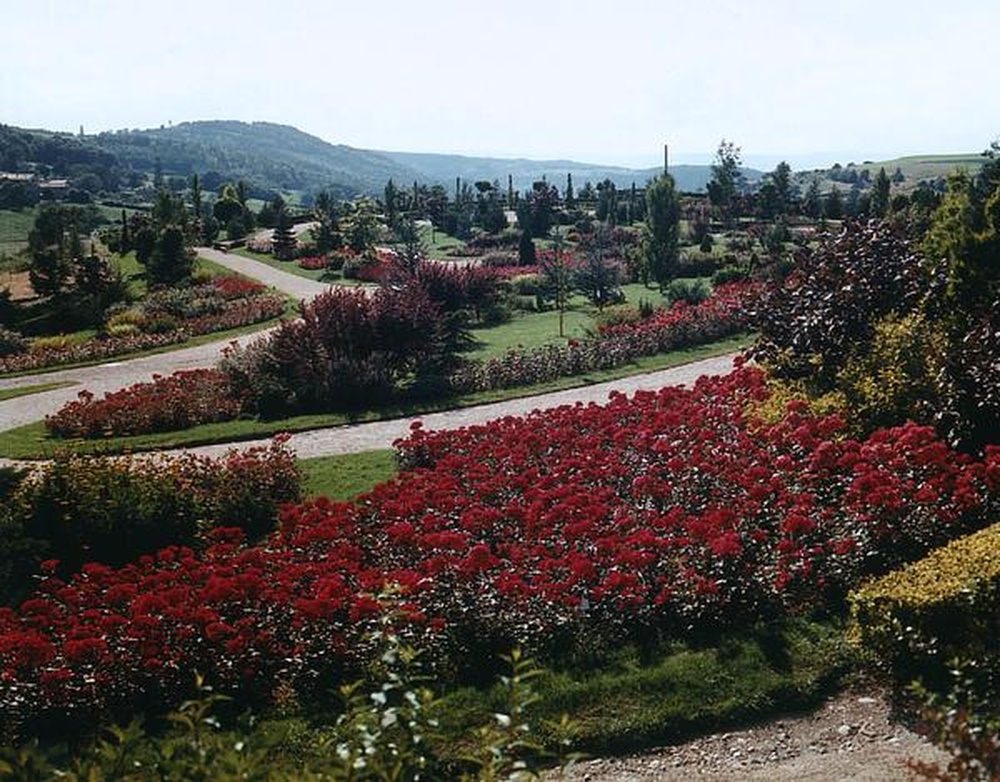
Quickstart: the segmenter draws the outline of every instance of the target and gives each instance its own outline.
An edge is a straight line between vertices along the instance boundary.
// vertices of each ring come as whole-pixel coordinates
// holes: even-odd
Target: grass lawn
[[[78,384],[72,381],[58,381],[5,389],[0,389],[0,401],[3,401],[15,398],[72,386]]]
[[[285,272],[299,276],[307,279],[319,281],[325,273],[323,270],[310,270],[304,269],[299,266],[297,261],[281,261],[268,254],[254,252],[242,247],[229,251],[232,253],[267,265]]]
[[[7,210],[0,210],[0,255],[12,255],[27,247],[27,238],[30,231],[33,227],[37,211],[36,207],[19,211]]]
[[[722,730],[773,714],[814,705],[836,688],[852,663],[839,621],[792,619],[765,626],[727,629],[715,638],[692,643],[663,640],[641,643],[613,643],[605,639],[575,638],[576,647],[561,660],[541,661],[546,670],[532,682],[539,700],[527,711],[539,731],[533,736],[555,750],[558,736],[555,730],[563,714],[568,715],[574,736],[572,749],[593,754],[621,753],[683,739],[700,732]],[[445,737],[452,737],[450,751],[461,752],[453,743],[469,725],[487,725],[495,712],[505,712],[503,689],[496,685],[486,689],[469,686],[451,690],[436,705],[434,711]]]
[[[715,343],[645,358],[631,364],[604,371],[598,371],[533,386],[482,392],[426,402],[415,403],[403,401],[398,405],[359,411],[349,414],[313,414],[271,421],[245,419],[204,425],[180,431],[124,438],[110,438],[103,440],[64,440],[49,437],[41,421],[0,433],[0,456],[26,459],[50,457],[53,452],[62,449],[85,453],[119,453],[126,450],[138,451],[163,449],[261,438],[284,432],[294,432],[368,421],[417,416],[438,411],[473,406],[583,386],[654,371],[728,353],[745,348],[753,340],[750,334],[742,334]]]
[[[448,259],[448,251],[458,247],[463,247],[466,243],[440,230],[425,225],[420,228],[420,236],[424,243],[428,257]]]
[[[564,338],[559,337],[559,313],[554,310],[539,312],[518,312],[510,321],[495,326],[474,329],[472,335],[478,344],[476,350],[468,354],[469,358],[483,359],[502,354],[514,347],[532,348],[554,342],[564,343],[568,339],[581,339],[587,336],[589,330],[593,325],[593,309],[583,297],[573,297],[564,314]]]
[[[395,476],[399,470],[393,449],[381,449],[353,454],[347,454],[300,460],[299,464],[304,473],[304,496],[309,497],[324,496],[334,500],[350,500]]]

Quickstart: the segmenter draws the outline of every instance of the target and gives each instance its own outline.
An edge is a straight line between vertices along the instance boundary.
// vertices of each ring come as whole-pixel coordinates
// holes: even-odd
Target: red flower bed
[[[322,270],[326,269],[329,263],[326,257],[322,256],[307,256],[299,259],[298,262],[299,267],[308,270]]]
[[[444,627],[437,640],[459,651],[471,644],[546,643],[593,626],[619,635],[652,627],[677,632],[733,621],[743,622],[839,596],[866,574],[883,570],[979,523],[996,512],[1000,478],[1000,449],[979,463],[949,450],[930,430],[911,425],[877,433],[864,442],[841,438],[838,417],[813,418],[793,405],[782,422],[770,427],[747,420],[746,405],[768,394],[760,372],[745,368],[725,378],[703,379],[693,388],[612,397],[610,404],[566,407],[447,433],[426,433],[418,427],[397,447],[410,469],[354,504],[319,502],[285,508],[281,531],[263,545],[247,548],[224,532],[206,552],[172,547],[119,570],[92,565],[68,584],[50,577],[18,611],[0,610],[0,701],[13,712],[100,705],[174,687],[196,668],[220,683],[268,689],[277,679],[309,684],[359,652],[358,639],[378,606],[371,596],[390,583],[403,585],[414,620]]]
[[[183,429],[201,424],[234,419],[241,413],[242,402],[234,397],[227,375],[216,369],[196,369],[177,372],[167,377],[153,375],[153,382],[139,383],[118,391],[109,393],[98,401],[90,391],[80,391],[78,400],[68,403],[56,413],[45,418],[45,426],[53,434],[60,437],[96,437],[125,436]]]

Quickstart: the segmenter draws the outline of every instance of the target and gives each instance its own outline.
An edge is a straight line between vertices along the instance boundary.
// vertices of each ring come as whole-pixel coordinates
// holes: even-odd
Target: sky
[[[739,146],[747,163],[766,166],[784,158],[798,168],[926,153],[980,152],[1000,135],[1000,104],[994,88],[996,30],[1000,29],[1000,3],[990,0],[559,0],[283,0],[173,0],[154,3],[119,0],[4,0],[0,20],[0,123],[89,133],[209,119],[279,122],[334,142],[372,149],[554,159],[640,166],[661,165],[663,144],[669,142],[672,162],[708,162],[724,137]]]

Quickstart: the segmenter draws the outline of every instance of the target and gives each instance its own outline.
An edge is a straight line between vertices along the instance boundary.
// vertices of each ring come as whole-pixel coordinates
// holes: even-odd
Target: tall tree
[[[567,172],[567,181],[564,193],[564,204],[566,209],[574,209],[576,205],[576,199],[571,172]]]
[[[679,252],[680,202],[673,177],[667,173],[651,181],[646,188],[646,221],[643,240],[645,265],[648,272],[648,277],[656,281],[661,291],[676,274]]]
[[[878,217],[886,217],[889,211],[891,183],[884,167],[881,167],[872,184],[870,209],[873,216]]]
[[[565,251],[562,235],[557,232],[553,242],[552,252],[545,255],[540,265],[547,294],[552,300],[558,312],[558,325],[560,338],[565,336],[565,312],[575,287],[575,271],[571,254]]]
[[[272,234],[272,256],[279,260],[291,260],[294,255],[297,243],[292,230],[292,221],[287,209],[282,202],[277,210],[276,219],[276,224]]]
[[[742,188],[743,182],[741,149],[732,142],[722,139],[717,150],[714,162],[712,166],[712,178],[708,185],[708,192],[711,203],[719,209],[727,224],[731,226],[735,215],[736,200]]]

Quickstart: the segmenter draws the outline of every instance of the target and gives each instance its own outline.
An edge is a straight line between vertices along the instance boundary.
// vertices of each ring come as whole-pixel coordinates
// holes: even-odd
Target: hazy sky
[[[750,163],[762,155],[789,159],[820,152],[828,162],[883,158],[922,152],[979,152],[1000,134],[1000,105],[994,82],[1000,3],[995,0],[687,0],[326,0],[166,0],[1,0],[0,123],[62,130],[144,128],[197,119],[264,120],[289,124],[332,142],[376,149],[578,159],[594,162],[657,165],[668,140],[675,162],[712,153],[723,136],[738,143]]]

